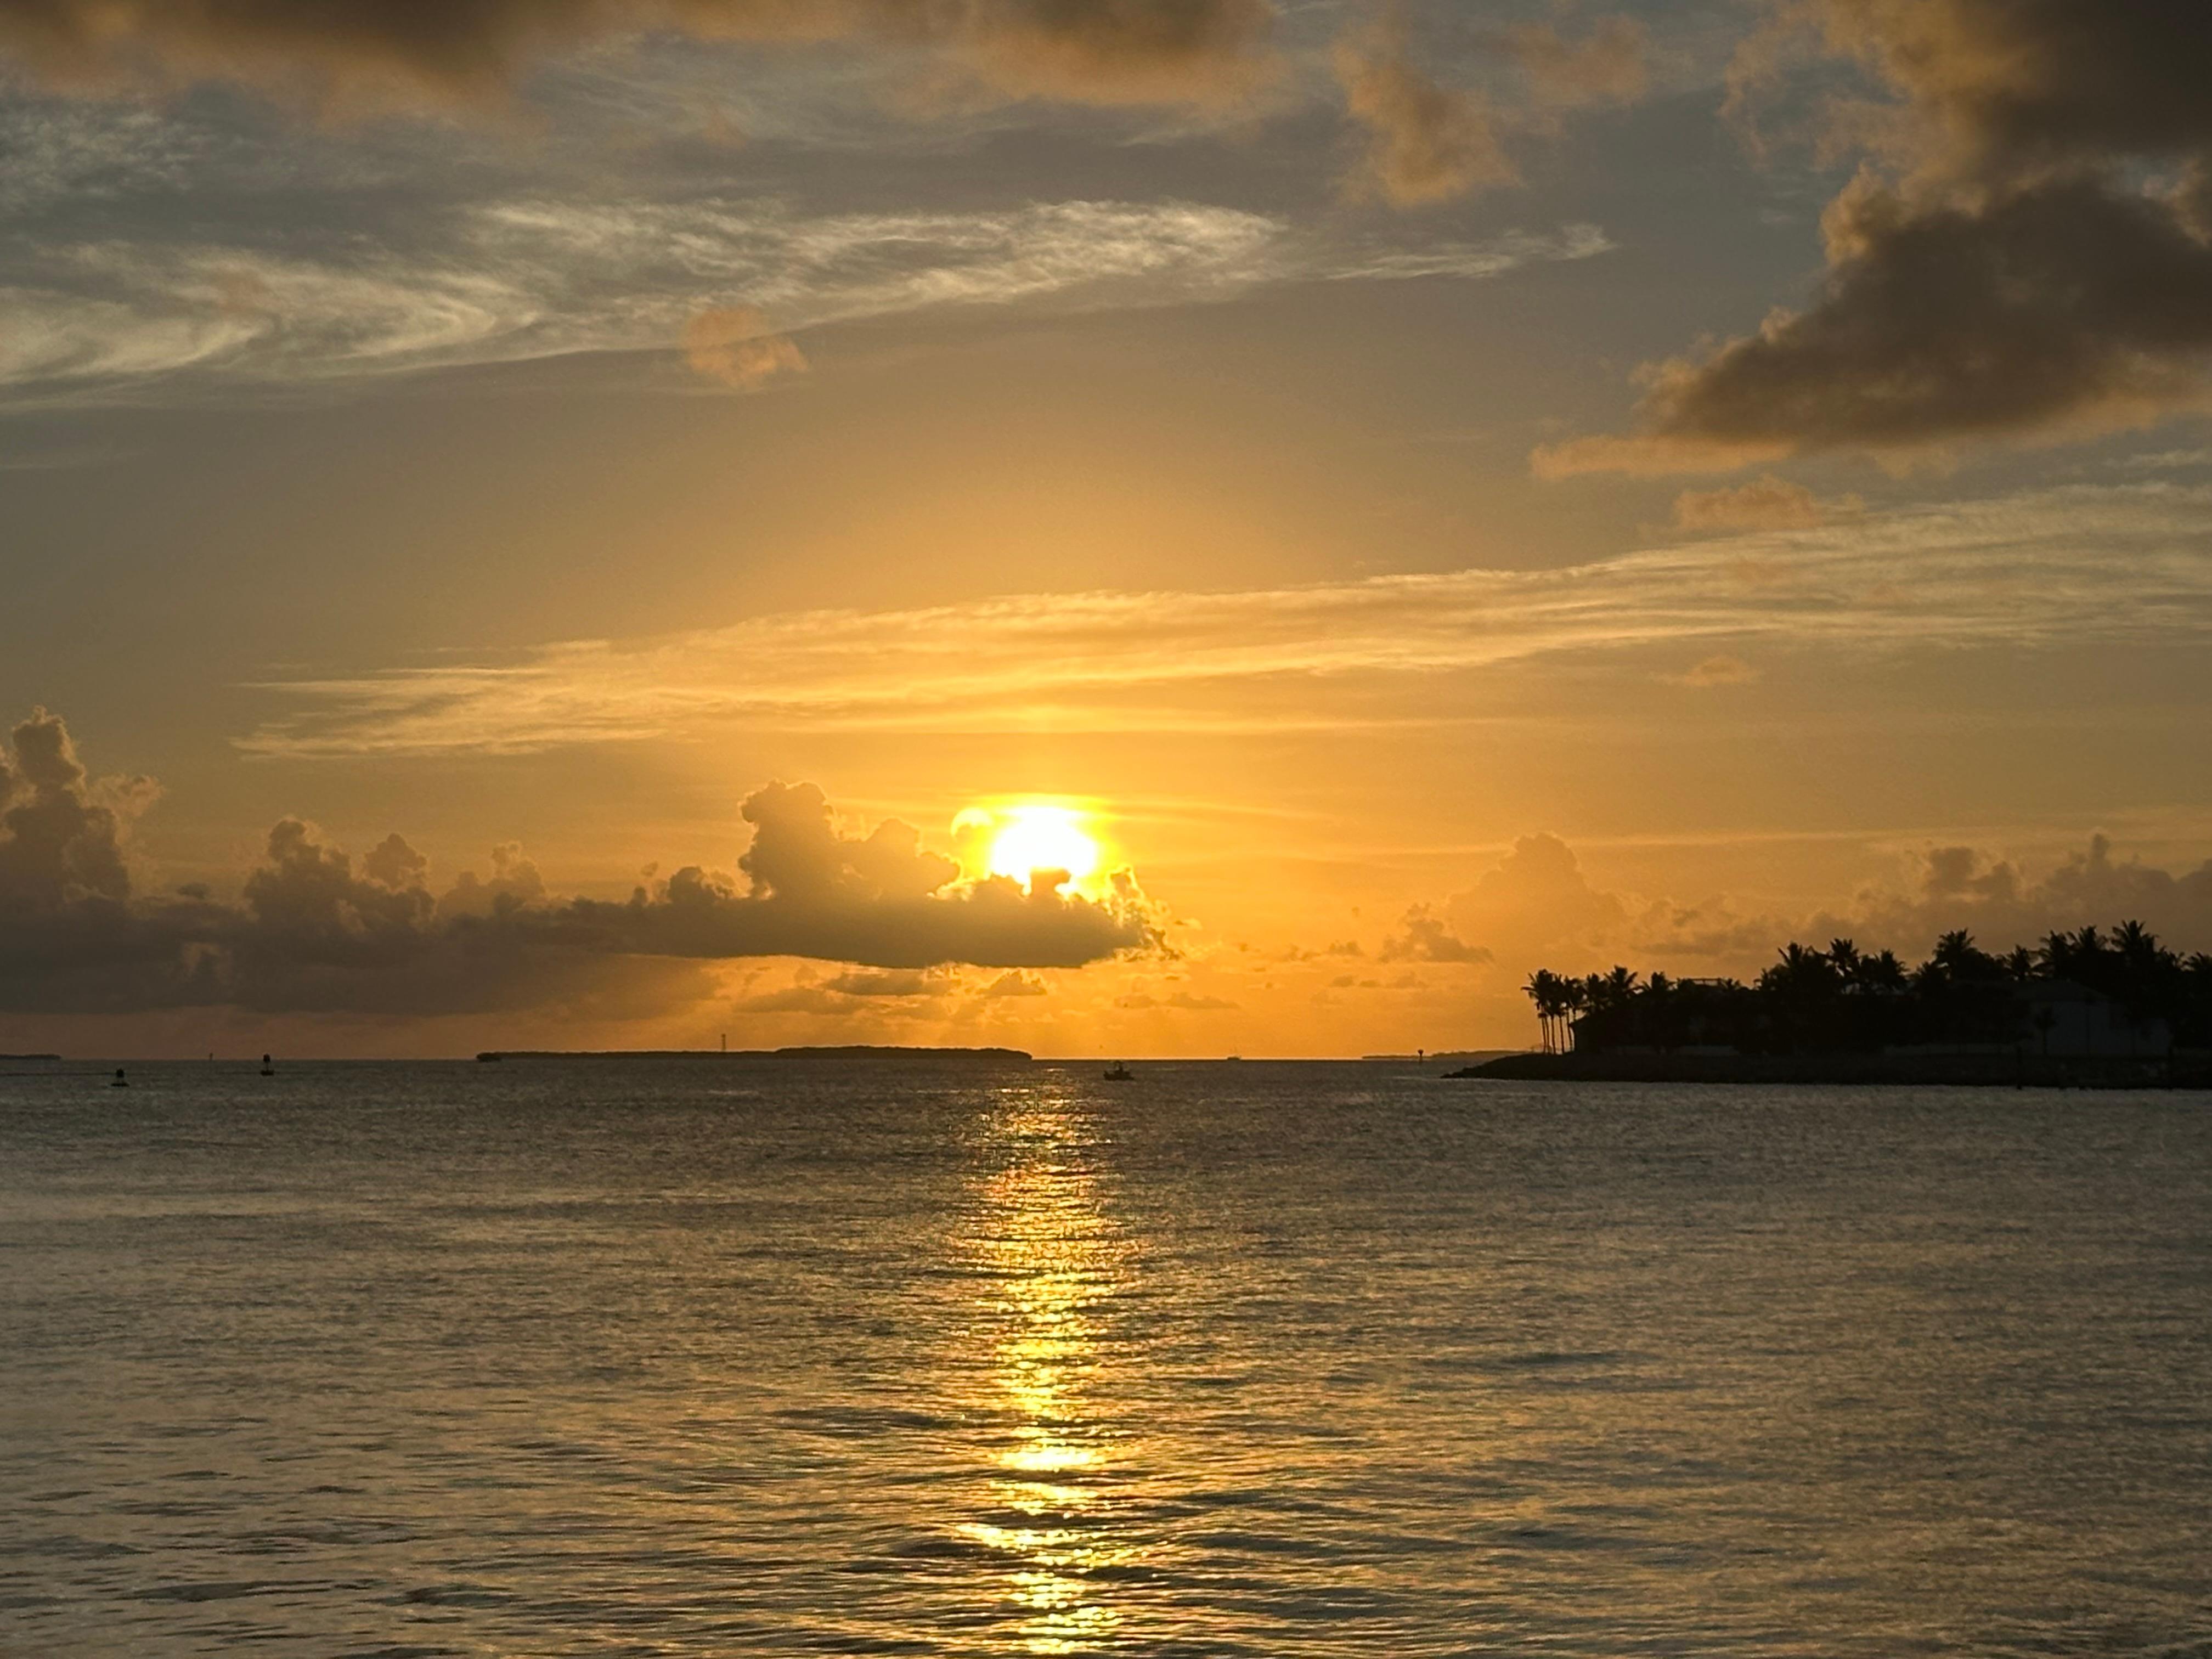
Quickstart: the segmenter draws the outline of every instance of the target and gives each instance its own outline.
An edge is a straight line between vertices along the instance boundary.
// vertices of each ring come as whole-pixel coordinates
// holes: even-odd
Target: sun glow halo
[[[992,815],[998,827],[990,842],[986,869],[989,874],[1028,882],[1035,871],[1065,871],[1071,880],[1079,881],[1097,872],[1101,859],[1099,846],[1082,828],[1083,816],[1072,809],[1051,805],[1027,805],[1000,809]]]

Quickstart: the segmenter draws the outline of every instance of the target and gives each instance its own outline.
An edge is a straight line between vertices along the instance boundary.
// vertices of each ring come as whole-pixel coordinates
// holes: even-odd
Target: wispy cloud
[[[1126,729],[1172,728],[1237,716],[1237,688],[1297,689],[1268,700],[1269,720],[1321,720],[1366,703],[1332,691],[1375,680],[1473,670],[1559,653],[1686,647],[1709,653],[1753,641],[1877,650],[2205,637],[2212,627],[2212,489],[2149,483],[2124,489],[2070,488],[1994,501],[1899,511],[1821,528],[1729,537],[1550,572],[1472,570],[1229,593],[1123,592],[1022,595],[917,611],[792,613],[653,640],[562,641],[513,657],[275,684],[286,709],[240,741],[247,753],[286,758],[507,751],[682,734],[718,720],[974,730],[1082,720]]]
[[[776,200],[603,203],[535,198],[462,208],[410,252],[351,239],[329,250],[275,253],[260,246],[106,241],[45,244],[0,264],[0,297],[11,325],[0,339],[0,386],[21,396],[99,396],[180,375],[192,384],[299,385],[434,367],[517,361],[576,352],[674,349],[702,311],[743,308],[782,332],[862,319],[966,307],[1108,307],[1213,300],[1271,282],[1492,277],[1534,262],[1587,258],[1612,246],[1593,225],[1432,246],[1341,245],[1267,215],[1194,203],[1055,202],[1001,211],[805,215]]]

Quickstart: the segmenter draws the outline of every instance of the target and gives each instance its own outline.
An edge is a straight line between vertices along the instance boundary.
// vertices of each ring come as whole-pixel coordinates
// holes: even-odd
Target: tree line
[[[1826,949],[1790,942],[1754,982],[1639,975],[1625,966],[1580,976],[1537,969],[1523,986],[1537,1012],[1544,1052],[1725,1045],[1746,1053],[1863,1050],[1941,1043],[2030,1043],[2048,1036],[2053,1016],[2031,1014],[2024,989],[2039,982],[2068,982],[2097,992],[2145,1030],[2161,1020],[2183,1047],[2212,1047],[2212,954],[2179,955],[2136,921],[2106,932],[2094,927],[2049,933],[2040,944],[1996,955],[1982,950],[1966,929],[1943,934],[1925,962],[1909,967],[1891,951],[1863,953],[1850,939],[1833,939]]]

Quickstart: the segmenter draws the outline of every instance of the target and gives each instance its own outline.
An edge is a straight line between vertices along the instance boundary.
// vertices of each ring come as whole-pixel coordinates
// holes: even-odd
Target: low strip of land
[[[1452,1073],[1454,1078],[1560,1081],[1774,1085],[1953,1085],[1988,1086],[2212,1088],[2212,1054],[2182,1052],[2155,1056],[2051,1056],[2010,1052],[1934,1052],[1812,1053],[1763,1054],[1611,1051],[1511,1054]]]

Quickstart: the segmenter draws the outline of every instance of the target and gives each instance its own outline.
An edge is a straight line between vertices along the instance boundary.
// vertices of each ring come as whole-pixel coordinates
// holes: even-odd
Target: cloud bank
[[[1790,23],[1809,28],[1826,52],[1861,65],[1888,94],[1886,103],[1848,106],[1842,130],[1869,152],[1867,164],[1825,216],[1827,277],[1809,307],[1771,316],[1756,334],[1655,367],[1636,434],[1575,441],[1536,452],[1540,475],[1725,470],[1802,453],[1850,449],[1906,459],[1977,438],[2044,441],[2150,422],[2206,404],[2212,339],[2212,9],[2187,0],[1817,0],[1784,6],[1739,61],[1740,91],[1771,77]]]
[[[154,794],[146,780],[91,781],[59,719],[40,709],[16,726],[0,757],[0,1011],[124,1013],[168,1007],[231,1006],[255,1011],[428,1015],[576,1004],[646,1013],[703,989],[696,963],[742,957],[800,957],[900,971],[963,963],[992,969],[1073,968],[1158,946],[1159,931],[1132,877],[1121,872],[1097,900],[1036,880],[1027,889],[1000,877],[967,881],[909,827],[890,820],[862,836],[845,833],[816,786],[769,784],[743,804],[754,836],[734,878],[689,866],[618,902],[555,898],[517,848],[499,848],[489,878],[466,873],[441,896],[428,886],[426,861],[396,834],[356,860],[298,818],[278,822],[234,902],[199,890],[142,892],[131,872],[127,827]]]
[[[1073,5],[1053,0],[441,0],[427,4],[379,0],[0,0],[0,46],[58,85],[173,85],[211,78],[252,84],[342,112],[495,98],[547,59],[606,41],[659,32],[702,39],[777,41],[857,38],[942,52],[977,82],[1012,97],[1043,96],[1086,102],[1221,102],[1246,94],[1272,71],[1266,47],[1274,14],[1267,0],[1106,0]]]
[[[287,758],[519,751],[693,732],[716,720],[927,730],[1173,729],[1222,719],[1224,688],[1267,686],[1263,722],[1278,726],[1309,706],[1334,721],[1330,685],[1468,671],[1559,653],[1692,647],[1709,658],[1757,641],[1875,651],[2207,639],[2212,625],[2212,490],[2154,483],[2118,489],[2088,487],[1877,514],[1808,529],[1724,536],[1565,570],[1468,570],[1251,592],[1033,594],[902,612],[799,612],[654,640],[562,641],[514,658],[270,684],[288,707],[241,740],[248,754]]]
[[[2212,860],[2178,872],[2117,855],[2110,839],[2100,835],[2039,873],[1998,854],[1967,846],[1930,846],[1902,857],[1895,871],[1841,903],[1789,915],[1747,909],[1723,896],[1690,901],[1613,890],[1593,881],[1571,846],[1553,834],[1526,836],[1469,887],[1438,902],[1417,906],[1409,917],[1495,962],[1510,983],[1540,965],[1578,974],[1622,963],[1694,976],[1753,975],[1791,939],[1819,945],[1845,936],[1869,951],[1889,948],[1917,961],[1942,933],[1963,927],[1993,951],[2037,942],[2050,933],[2137,918],[2183,951],[2212,948]]]

